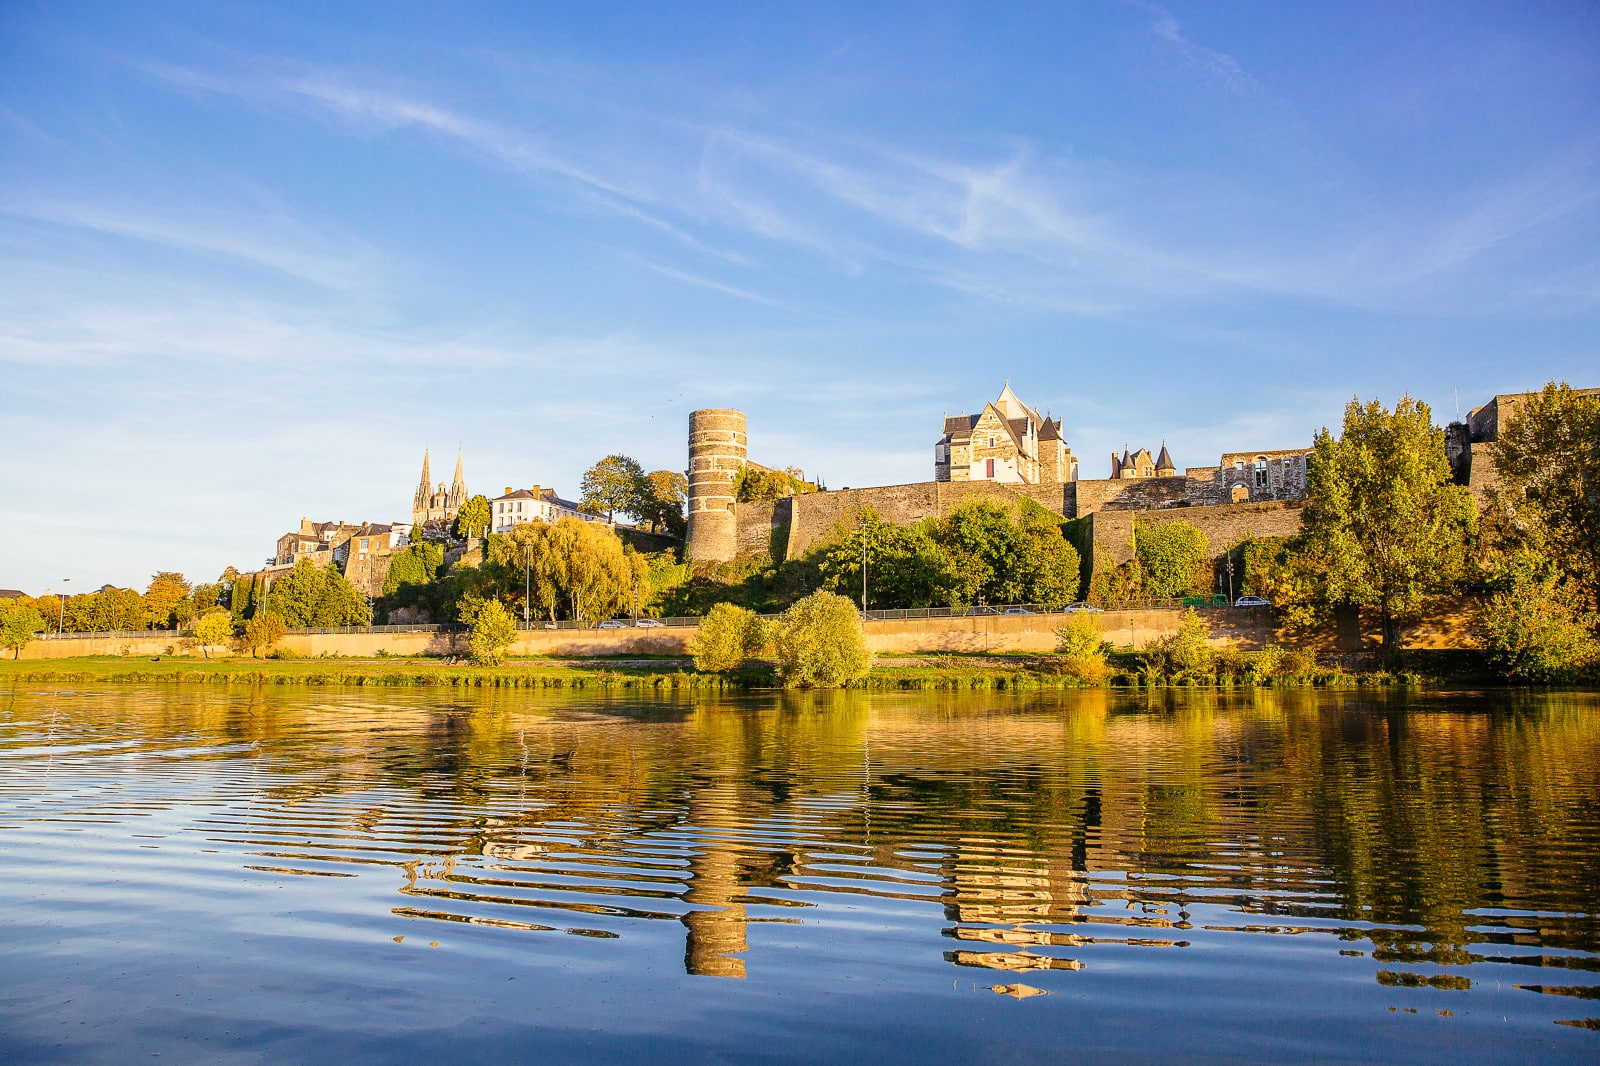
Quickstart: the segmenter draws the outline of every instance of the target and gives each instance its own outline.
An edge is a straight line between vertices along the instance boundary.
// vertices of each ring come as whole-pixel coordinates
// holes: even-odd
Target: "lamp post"
[[[523,553],[524,557],[525,579],[524,624],[524,630],[531,628],[530,609],[531,585],[529,563],[529,551],[528,546],[524,544]]]
[[[861,528],[862,538],[862,580],[861,609],[864,616],[867,610],[867,547],[866,526],[864,522]]]
[[[60,597],[59,605],[60,609],[58,619],[58,637],[62,636],[64,632],[64,609],[67,596],[65,588]],[[70,582],[70,578],[65,578],[63,581],[64,586]]]

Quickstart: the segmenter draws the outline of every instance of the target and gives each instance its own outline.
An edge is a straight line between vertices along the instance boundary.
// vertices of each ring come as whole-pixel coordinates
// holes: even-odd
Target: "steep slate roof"
[[[1175,469],[1175,465],[1172,461],[1169,452],[1163,440],[1155,465],[1157,469]]]
[[[1061,435],[1061,421],[1047,416],[1040,424],[1038,436],[1040,440],[1056,440],[1063,439]]]

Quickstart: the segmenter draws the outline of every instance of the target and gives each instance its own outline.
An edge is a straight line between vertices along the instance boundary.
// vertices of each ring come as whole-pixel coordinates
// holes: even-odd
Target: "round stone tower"
[[[707,409],[691,412],[689,417],[687,515],[688,555],[698,562],[720,562],[734,558],[737,542],[734,485],[736,472],[745,465],[747,454],[746,417],[741,411],[728,409]]]

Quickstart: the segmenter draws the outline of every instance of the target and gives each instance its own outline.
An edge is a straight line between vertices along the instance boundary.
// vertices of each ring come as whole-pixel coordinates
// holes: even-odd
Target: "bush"
[[[1257,655],[1253,670],[1254,677],[1258,681],[1303,683],[1314,679],[1318,668],[1315,652],[1309,649],[1295,649],[1269,645]]]
[[[1207,642],[1209,627],[1192,608],[1186,610],[1178,631],[1151,643],[1143,658],[1144,673],[1150,678],[1176,682],[1210,681],[1214,655]]]
[[[1068,622],[1057,630],[1060,673],[1077,678],[1086,685],[1095,686],[1103,684],[1114,671],[1107,659],[1111,646],[1104,638],[1100,622],[1093,614],[1081,613],[1071,617]]]
[[[786,611],[777,627],[776,646],[779,673],[786,685],[794,687],[838,687],[865,676],[871,667],[872,656],[866,645],[860,616],[855,605],[848,598],[826,591],[818,591],[797,602]]]
[[[767,625],[752,611],[727,602],[714,605],[700,624],[692,649],[696,669],[706,672],[720,672],[732,670],[757,653],[770,641]]]
[[[1600,619],[1582,607],[1576,595],[1559,579],[1549,577],[1518,580],[1511,590],[1495,594],[1479,611],[1478,628],[1490,663],[1507,676],[1534,683],[1559,683],[1578,681],[1600,661],[1600,647],[1595,638]]]
[[[517,631],[515,620],[506,607],[497,600],[479,601],[471,612],[472,618],[468,644],[472,657],[479,662],[490,665],[499,664],[505,651],[516,641]]]

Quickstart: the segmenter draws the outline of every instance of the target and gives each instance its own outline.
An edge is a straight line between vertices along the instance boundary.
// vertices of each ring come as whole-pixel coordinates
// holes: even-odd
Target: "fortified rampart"
[[[1247,535],[1262,537],[1292,534],[1299,529],[1306,479],[1308,449],[1224,453],[1220,466],[1191,468],[1185,475],[1040,483],[976,480],[933,481],[803,494],[776,501],[736,501],[736,471],[749,463],[745,416],[736,410],[698,410],[690,415],[688,488],[689,554],[699,562],[722,562],[739,555],[768,555],[776,561],[796,558],[829,539],[837,529],[854,524],[859,511],[870,508],[886,521],[902,524],[944,515],[970,501],[987,500],[1011,507],[1026,498],[1065,518],[1095,517],[1091,543],[1109,553],[1109,563],[1123,562],[1131,553],[1133,515],[1167,511],[1166,520],[1181,518],[1200,528],[1214,547],[1227,547]]]

